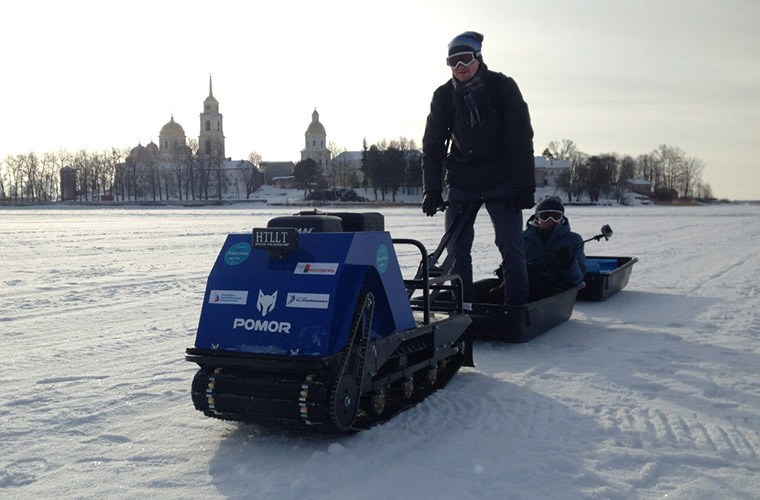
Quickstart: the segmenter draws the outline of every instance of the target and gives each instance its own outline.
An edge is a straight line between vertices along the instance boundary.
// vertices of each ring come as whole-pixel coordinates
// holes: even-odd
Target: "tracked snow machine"
[[[213,418],[292,428],[344,433],[364,429],[388,419],[446,385],[464,364],[472,365],[471,344],[467,331],[472,319],[464,313],[461,299],[435,308],[432,296],[443,290],[460,297],[461,279],[440,272],[434,263],[452,235],[445,235],[438,250],[430,255],[418,240],[390,238],[380,213],[323,213],[312,211],[270,219],[266,228],[254,228],[251,234],[229,234],[209,275],[194,346],[187,349],[184,358],[201,366],[192,383],[192,398],[195,408]],[[404,280],[394,248],[400,245],[414,246],[422,257],[415,277]]]

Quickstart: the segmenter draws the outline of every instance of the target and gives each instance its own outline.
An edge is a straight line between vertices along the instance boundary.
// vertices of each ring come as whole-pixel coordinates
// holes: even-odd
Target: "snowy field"
[[[193,343],[207,275],[228,232],[245,232],[295,208],[230,207],[191,209],[13,208],[0,210],[0,451],[0,498],[17,499],[399,499],[758,499],[760,488],[760,206],[690,207],[569,207],[572,228],[588,239],[607,223],[616,231],[611,241],[587,243],[587,255],[638,256],[628,287],[605,303],[577,303],[572,319],[527,344],[475,343],[475,368],[463,368],[446,388],[385,424],[349,437],[299,436],[209,419],[194,409],[188,392],[196,366],[183,360],[184,349]],[[416,206],[382,209],[393,237],[417,238],[432,249],[440,237],[443,217],[425,218]],[[477,221],[476,277],[488,276],[498,263],[490,224],[484,210]],[[399,253],[407,271],[416,267],[414,253]]]

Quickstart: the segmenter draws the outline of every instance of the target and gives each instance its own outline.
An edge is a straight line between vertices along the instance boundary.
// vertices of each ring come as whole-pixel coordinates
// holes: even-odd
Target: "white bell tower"
[[[225,140],[223,132],[223,116],[219,112],[219,104],[217,100],[213,95],[212,86],[212,79],[210,74],[209,79],[209,95],[205,100],[203,106],[203,111],[200,116],[199,153],[208,155],[213,154],[225,157]]]

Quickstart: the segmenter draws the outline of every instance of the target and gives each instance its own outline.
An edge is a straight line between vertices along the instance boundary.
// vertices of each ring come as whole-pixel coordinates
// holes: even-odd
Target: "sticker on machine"
[[[320,263],[312,262],[308,263],[300,262],[295,266],[294,274],[326,275],[336,275],[339,263]]]
[[[320,309],[328,309],[330,294],[300,293],[288,293],[286,301],[286,307]]]
[[[224,259],[225,263],[231,266],[237,265],[245,261],[250,255],[252,248],[250,244],[245,242],[240,242],[233,245],[225,252]]]
[[[246,305],[247,301],[248,291],[238,290],[211,290],[209,294],[209,304],[223,304]]]

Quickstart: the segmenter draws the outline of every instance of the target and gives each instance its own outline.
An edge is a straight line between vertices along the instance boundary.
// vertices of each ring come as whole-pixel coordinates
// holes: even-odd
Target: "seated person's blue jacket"
[[[550,235],[546,239],[541,235],[532,215],[528,221],[527,226],[523,233],[526,258],[529,267],[534,267],[534,271],[547,282],[552,283],[563,289],[571,288],[583,282],[587,269],[583,240],[580,235],[571,231],[569,223],[566,216],[561,223],[555,225]],[[561,262],[558,250],[563,247],[571,248],[574,258],[570,264]]]

